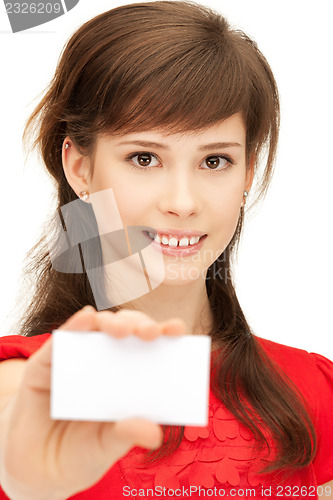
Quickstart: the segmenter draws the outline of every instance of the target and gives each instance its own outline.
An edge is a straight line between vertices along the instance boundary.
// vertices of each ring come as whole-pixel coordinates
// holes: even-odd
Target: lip
[[[170,255],[181,256],[185,256],[193,254],[200,250],[205,240],[206,240],[207,234],[203,235],[203,237],[195,244],[185,248],[177,246],[178,247],[170,247],[167,245],[155,242],[147,233],[148,232],[143,231],[143,233],[148,240],[150,241],[151,245],[161,250],[163,254]],[[162,234],[167,234],[166,232]]]

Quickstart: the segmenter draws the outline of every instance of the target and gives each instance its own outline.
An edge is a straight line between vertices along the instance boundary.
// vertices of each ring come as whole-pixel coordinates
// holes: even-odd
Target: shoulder
[[[305,397],[311,404],[311,406],[317,406],[322,398],[333,400],[333,362],[327,358],[319,354],[306,351],[306,350],[285,345],[255,336],[255,338],[273,363],[278,366],[287,377],[295,383]]]
[[[0,361],[3,361],[7,359],[18,358],[28,358],[43,345],[43,344],[51,335],[51,333],[45,333],[45,334],[28,337],[20,335],[11,335],[0,337]]]
[[[324,356],[316,353],[306,351],[306,350],[289,346],[272,341],[256,336],[254,336],[269,358],[276,362],[287,372],[293,373],[295,376],[300,375],[304,376],[308,378],[321,371],[324,369],[329,372],[333,369],[333,362]]]
[[[254,336],[260,345],[269,357],[273,359],[277,362],[282,366],[290,367],[291,363],[295,364],[301,368],[303,367],[303,363],[307,364],[307,368],[311,367],[314,368],[315,366],[315,360],[313,356],[307,351],[303,349],[297,348],[282,344],[266,339],[256,336]]]

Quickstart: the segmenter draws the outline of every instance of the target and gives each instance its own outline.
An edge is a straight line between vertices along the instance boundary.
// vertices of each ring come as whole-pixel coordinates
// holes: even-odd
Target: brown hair
[[[77,199],[64,174],[61,154],[63,141],[68,135],[82,154],[93,156],[97,138],[102,133],[116,134],[162,128],[172,133],[194,131],[212,125],[237,113],[241,113],[246,127],[246,167],[254,154],[257,186],[252,207],[265,197],[272,176],[277,145],[279,125],[279,96],[271,69],[255,42],[240,30],[232,29],[224,17],[211,9],[190,1],[171,1],[137,3],[121,6],[101,14],[81,26],[67,42],[45,95],[28,120],[24,132],[24,141],[30,140],[33,132],[37,133],[31,149],[37,147],[57,188],[57,209]],[[306,403],[296,388],[268,357],[249,327],[235,293],[231,270],[231,259],[236,255],[244,221],[244,212],[241,208],[237,229],[227,248],[207,271],[206,286],[214,321],[210,336],[222,346],[216,365],[212,388],[219,399],[252,432],[259,446],[268,443],[254,416],[258,416],[278,447],[276,458],[262,471],[295,470],[309,465],[314,458],[317,444],[315,430]],[[24,280],[30,276],[36,287],[30,303],[22,315],[19,330],[21,335],[31,336],[49,332],[63,323],[67,318],[87,304],[96,305],[86,273],[59,272],[52,267],[44,235],[28,254]],[[148,452],[146,457],[149,463],[176,450],[183,436],[183,427],[165,427],[165,442],[157,452]],[[53,217],[45,223],[44,230],[51,234],[56,224]],[[252,411],[240,399],[240,392],[251,405]],[[82,202],[88,217],[91,206]],[[110,308],[116,312],[120,307]]]

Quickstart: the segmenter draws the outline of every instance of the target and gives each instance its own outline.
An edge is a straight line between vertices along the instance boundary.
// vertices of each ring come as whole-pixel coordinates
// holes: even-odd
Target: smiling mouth
[[[154,234],[147,231],[143,231],[146,236],[151,241],[162,246],[163,247],[173,249],[180,249],[178,250],[194,248],[197,244],[207,237],[207,234],[200,237],[187,237],[185,236],[181,238],[172,237],[168,238],[160,237],[157,233],[154,237]]]

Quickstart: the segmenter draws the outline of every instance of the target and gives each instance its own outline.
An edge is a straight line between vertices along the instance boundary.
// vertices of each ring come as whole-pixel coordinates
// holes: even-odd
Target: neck
[[[208,335],[212,324],[212,316],[204,279],[195,281],[181,285],[172,286],[163,284],[157,287],[146,295],[120,306],[123,308],[142,311],[156,321],[161,322],[173,318],[179,318],[183,320],[187,326],[187,333],[192,334],[199,334]]]

